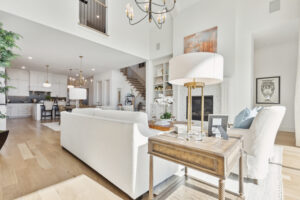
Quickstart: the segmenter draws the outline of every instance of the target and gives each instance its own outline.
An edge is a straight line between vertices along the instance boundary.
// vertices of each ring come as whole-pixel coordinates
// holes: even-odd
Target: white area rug
[[[272,158],[269,165],[269,172],[265,180],[259,183],[258,185],[254,184],[252,180],[245,179],[244,184],[244,188],[246,200],[283,200],[282,176],[281,168],[283,149],[279,146],[275,146]],[[191,176],[215,185],[218,186],[218,180],[217,178],[195,170],[189,169],[189,176]],[[239,192],[238,175],[231,174],[226,180],[225,185],[227,190],[237,193]]]
[[[41,124],[53,130],[54,131],[60,131],[60,127],[59,122],[53,122],[49,123],[43,123]]]

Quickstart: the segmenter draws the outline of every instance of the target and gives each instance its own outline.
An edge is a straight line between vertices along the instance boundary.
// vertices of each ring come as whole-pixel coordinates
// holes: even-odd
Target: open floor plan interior
[[[67,200],[71,199],[84,200],[154,199],[183,200],[187,199],[214,200],[236,199],[257,200],[300,200],[300,12],[300,0],[230,0],[226,1],[208,0],[126,0],[95,0],[61,1],[57,0],[33,1],[0,0],[0,200],[39,200],[54,199]]]

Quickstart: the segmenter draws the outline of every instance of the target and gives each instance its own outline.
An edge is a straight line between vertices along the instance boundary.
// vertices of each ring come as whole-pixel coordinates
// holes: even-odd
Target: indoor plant
[[[164,106],[164,112],[160,117],[160,121],[157,121],[156,124],[159,125],[169,125],[172,117],[172,113],[168,112],[168,105],[169,107],[172,103],[173,105],[173,97],[169,96],[166,96],[162,94],[159,94],[159,99],[158,97],[155,101],[155,105],[156,104]]]
[[[20,37],[20,35],[10,31],[3,29],[2,24],[1,22],[0,24],[0,93],[5,94],[8,90],[8,89],[12,87],[5,85],[5,81],[9,78],[6,74],[5,72],[5,68],[10,67],[11,62],[17,55],[13,53],[12,49],[17,47],[16,42]],[[5,142],[7,138],[9,130],[1,130],[0,133],[0,149],[1,149]],[[0,119],[4,119],[6,118],[6,114],[0,111]]]

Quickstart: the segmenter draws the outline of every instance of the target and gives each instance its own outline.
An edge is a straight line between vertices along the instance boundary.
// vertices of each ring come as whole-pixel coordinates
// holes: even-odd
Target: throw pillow
[[[234,123],[234,128],[236,128],[249,129],[254,119],[260,110],[262,110],[262,107],[255,107],[255,108],[251,110],[248,108],[243,109],[235,118]]]

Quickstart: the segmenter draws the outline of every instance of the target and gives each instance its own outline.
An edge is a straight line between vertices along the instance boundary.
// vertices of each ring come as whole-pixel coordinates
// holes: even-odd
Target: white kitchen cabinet
[[[8,96],[29,96],[29,72],[24,70],[14,69],[9,69],[7,70],[7,74],[10,78],[11,79],[7,80],[7,85],[10,86],[15,87],[8,90]]]
[[[67,76],[55,74],[52,74],[52,85],[51,96],[54,97],[67,97]]]
[[[10,103],[12,104],[7,104],[7,116],[10,118],[17,118],[28,117],[32,115],[32,110],[33,104],[31,103]]]
[[[34,71],[30,71],[30,78],[29,85],[30,91],[38,91],[51,92],[51,87],[49,88],[43,87],[43,83],[47,80],[47,73],[45,72]],[[51,84],[52,83],[51,74],[50,72],[48,75],[48,80]]]

